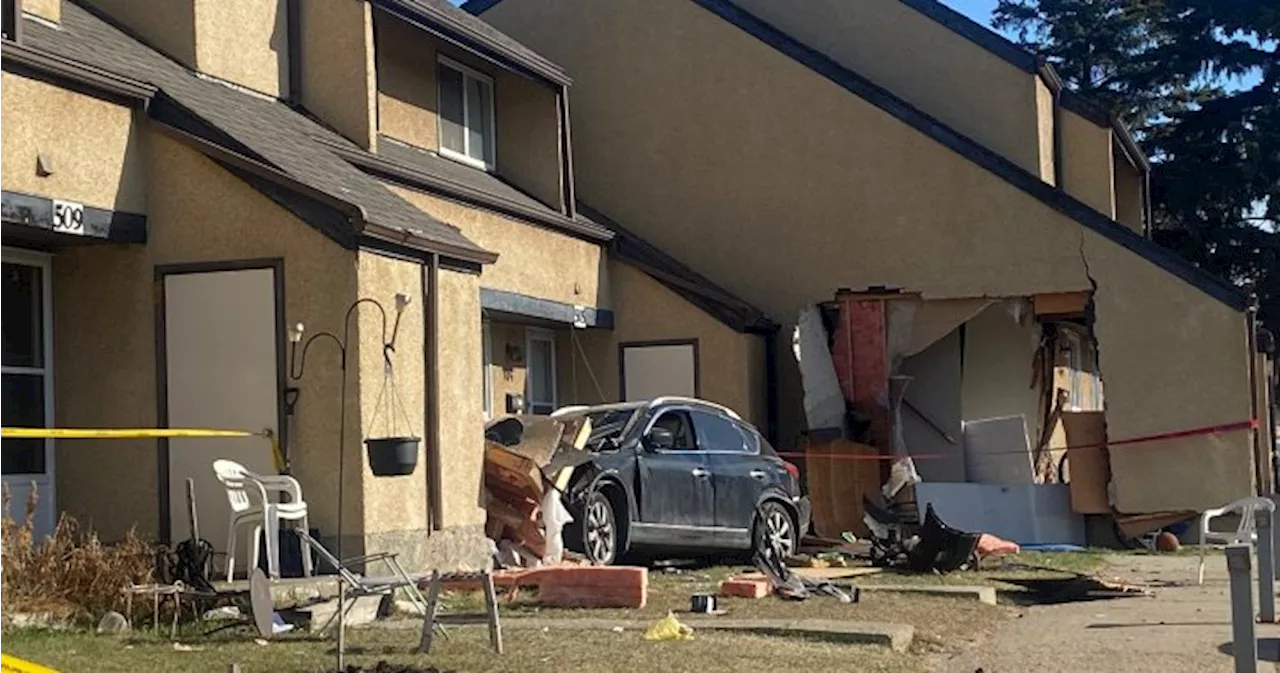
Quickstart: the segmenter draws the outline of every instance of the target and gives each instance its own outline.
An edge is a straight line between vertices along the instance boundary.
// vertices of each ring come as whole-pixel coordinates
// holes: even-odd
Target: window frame
[[[0,366],[1,373],[22,376],[40,376],[43,382],[44,428],[55,427],[54,363],[52,263],[52,254],[16,248],[2,247],[3,262],[32,267],[38,269],[41,277],[42,333],[40,343],[36,345],[43,350],[42,367]],[[55,464],[56,460],[55,439],[42,440],[44,452],[44,471],[37,473],[16,473],[4,475],[5,481],[35,481],[43,491],[40,502],[56,503]]]
[[[493,77],[443,55],[437,55],[437,141],[438,151],[441,156],[487,171],[494,171],[496,164],[496,89]],[[464,152],[458,152],[443,145],[443,117],[439,112],[439,102],[442,98],[443,82],[439,75],[439,67],[446,67],[456,71],[462,76],[463,136]],[[490,132],[486,138],[484,159],[477,159],[469,155],[470,143],[470,119],[467,89],[469,79],[483,83],[489,90],[487,110]]]
[[[527,327],[525,333],[525,413],[535,413],[533,407],[535,403],[545,406],[550,406],[549,414],[559,407],[558,398],[556,335],[554,331],[542,328]],[[550,369],[551,397],[550,401],[534,401],[532,394],[532,377],[533,350],[532,346],[535,341],[543,341],[550,345],[549,353],[550,357],[548,365]]]

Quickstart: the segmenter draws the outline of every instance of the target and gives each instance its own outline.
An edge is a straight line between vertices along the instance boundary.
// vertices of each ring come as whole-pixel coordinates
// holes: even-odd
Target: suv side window
[[[744,431],[732,420],[713,413],[702,411],[693,411],[694,427],[696,431],[699,448],[705,451],[744,453],[754,452],[755,445]]]
[[[698,449],[693,430],[693,426],[689,417],[689,412],[682,410],[669,410],[661,413],[652,425],[656,428],[663,428],[670,431],[674,439],[673,451],[694,451]]]

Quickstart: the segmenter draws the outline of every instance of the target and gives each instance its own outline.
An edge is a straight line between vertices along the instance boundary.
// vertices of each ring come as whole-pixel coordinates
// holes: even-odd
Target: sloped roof
[[[622,261],[634,266],[722,323],[739,332],[765,334],[777,330],[777,324],[761,311],[680,262],[586,204],[579,202],[577,206],[579,217],[612,231],[613,237],[610,246],[610,254]]]
[[[384,186],[325,147],[327,143],[355,147],[346,139],[281,102],[237,90],[227,85],[203,78],[109,24],[94,13],[69,1],[64,4],[58,29],[28,19],[24,25],[23,45],[156,87],[165,105],[153,105],[152,116],[162,123],[179,122],[156,117],[167,112],[209,131],[205,139],[283,174],[302,185],[357,208],[366,224],[409,234],[432,252],[473,262],[491,263],[497,256],[470,241],[457,228],[437,220],[392,193]]]

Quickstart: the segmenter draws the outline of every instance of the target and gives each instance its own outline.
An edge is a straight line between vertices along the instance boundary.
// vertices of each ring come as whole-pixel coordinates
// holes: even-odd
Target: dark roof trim
[[[1066,88],[1056,70],[1045,60],[1021,47],[994,31],[936,0],[899,0],[904,4],[931,19],[943,25],[1012,65],[1029,73],[1039,76],[1054,94],[1059,94],[1059,99],[1063,106],[1099,126],[1112,128],[1132,162],[1145,172],[1151,169],[1144,154],[1137,146],[1130,131],[1118,118],[1102,109],[1078,93]]]
[[[1245,298],[1238,288],[1191,264],[1171,251],[1147,239],[1030,173],[1005,158],[949,127],[887,91],[844,67],[727,0],[693,0],[699,5],[850,92],[862,98],[1051,207],[1237,310],[1244,310]]]
[[[403,164],[352,146],[317,138],[323,144],[344,160],[372,175],[409,187],[434,193],[472,205],[488,209],[500,214],[532,222],[597,242],[609,241],[613,235],[608,229],[590,223],[572,219],[550,209],[541,209],[520,203],[409,167]]]
[[[611,228],[616,234],[610,246],[610,254],[621,261],[639,269],[704,312],[736,331],[746,333],[769,334],[779,327],[763,312],[737,297],[646,241],[628,231],[587,204],[578,203],[579,212]]]
[[[236,175],[247,174],[267,183],[289,195],[306,200],[323,209],[339,213],[350,226],[346,231],[336,231],[334,225],[338,220],[327,217],[319,221],[303,217],[305,221],[347,249],[354,249],[358,246],[360,235],[367,235],[413,249],[482,264],[492,263],[498,258],[495,253],[478,251],[439,243],[400,229],[386,227],[369,221],[364,210],[360,206],[338,199],[297,180],[274,167],[237,153],[181,128],[158,122],[157,126],[164,133],[204,154],[224,166],[234,167]],[[280,193],[264,191],[267,196],[296,214],[303,212],[278,197]],[[263,191],[253,180],[250,185]]]
[[[995,32],[955,10],[936,0],[899,0],[904,4],[984,48],[1002,59],[1029,73],[1038,74],[1041,64],[1036,56]]]
[[[95,241],[119,243],[145,243],[147,239],[147,217],[141,214],[109,210],[82,204],[82,220],[78,223],[68,223],[68,228],[54,229],[54,200],[47,197],[5,190],[0,195],[0,218],[6,223],[48,231],[59,237],[72,237],[88,239]]]
[[[562,68],[550,61],[532,54],[521,53],[458,21],[444,12],[425,3],[413,2],[409,0],[371,0],[374,6],[438,37],[505,67],[560,87],[570,86],[571,80]]]
[[[614,325],[614,316],[611,310],[587,306],[576,306],[565,303],[534,297],[512,292],[481,287],[480,292],[481,309],[545,320],[567,325],[579,325],[588,328],[599,328],[612,329]]]
[[[25,69],[73,83],[113,98],[148,103],[158,90],[147,83],[117,75],[97,68],[70,60],[42,50],[4,39],[0,44],[0,59],[4,69],[17,72]]]

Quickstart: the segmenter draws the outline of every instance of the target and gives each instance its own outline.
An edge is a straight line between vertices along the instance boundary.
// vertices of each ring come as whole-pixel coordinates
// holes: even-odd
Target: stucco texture
[[[806,304],[829,299],[837,289],[887,285],[919,291],[924,298],[1006,297],[1090,289],[1090,274],[1099,284],[1096,315],[1103,380],[1107,390],[1109,437],[1182,429],[1204,418],[1245,419],[1249,410],[1241,315],[1204,293],[1097,234],[688,0],[621,0],[604,4],[580,0],[506,0],[484,14],[484,18],[574,73],[575,162],[578,194],[702,273],[773,316],[794,316]],[[1216,505],[1249,486],[1247,457],[1230,450],[1216,453],[1178,452],[1178,460],[1118,459],[1114,467],[1128,512]],[[779,358],[783,414],[798,407],[795,368]],[[896,41],[922,54],[942,40],[892,34]],[[1031,129],[1027,145],[1036,148],[1033,89],[1027,84],[1027,113]],[[948,82],[949,65],[938,64],[929,81]],[[888,62],[893,51],[886,46],[867,53]],[[1173,478],[1160,488],[1147,487],[1157,473]],[[1189,389],[1223,391],[1209,401]],[[618,72],[628,72],[628,87],[615,86]],[[824,124],[812,125],[813,110],[823,111]],[[998,87],[982,85],[974,89],[989,97]],[[947,61],[969,62],[939,48]],[[1243,460],[1244,469],[1224,461]]]
[[[288,52],[286,0],[194,0],[196,35],[196,63],[200,71],[268,95],[282,97],[288,94]]]
[[[481,287],[510,292],[569,304],[606,308],[610,307],[609,284],[602,265],[605,254],[600,245],[535,225],[506,218],[495,213],[398,186],[387,185],[392,192],[441,221],[459,228],[466,237],[480,246],[500,253],[497,262],[485,267],[479,283]]]
[[[438,274],[439,309],[438,326],[441,337],[438,343],[440,392],[439,444],[441,484],[441,522],[448,528],[485,523],[485,514],[480,504],[483,467],[483,421],[481,400],[483,393],[481,377],[482,321],[479,299],[479,277],[473,274],[441,270]]]
[[[61,15],[61,0],[23,0],[20,7],[22,11],[42,18],[55,23],[59,23]]]
[[[513,72],[499,68],[445,43],[398,19],[376,11],[374,16],[377,44],[378,128],[380,133],[417,147],[434,151],[439,151],[437,59],[443,55],[489,76],[493,81],[495,125],[495,161],[497,173],[541,202],[557,210],[562,210],[559,128],[556,94],[552,88]]]
[[[4,72],[0,76],[4,94],[0,101],[0,116],[12,120],[0,139],[1,154],[0,177],[4,189],[52,198],[75,201],[100,208],[138,213],[146,213],[145,170],[134,112],[131,108],[35,80]],[[45,157],[53,174],[42,177],[37,172],[37,158],[40,154]]]
[[[423,268],[420,264],[363,251],[358,254],[358,286],[360,296],[377,300],[387,311],[386,327],[388,340],[395,333],[395,350],[390,355],[392,368],[388,374],[380,345],[383,338],[383,315],[372,305],[362,305],[359,311],[360,358],[359,362],[360,424],[363,438],[394,437],[424,437],[425,355],[424,301],[421,293]],[[424,442],[419,442],[418,467],[411,475],[374,477],[368,466],[367,452],[362,451],[364,518],[363,532],[367,535],[392,531],[421,531],[424,538],[428,527],[427,470]],[[395,296],[399,292],[411,299],[401,315],[399,330],[395,330]]]
[[[583,349],[573,354],[576,364],[561,365],[562,404],[571,400],[580,403],[612,402],[621,400],[621,389],[618,348],[620,344],[643,341],[696,339],[698,343],[698,374],[701,398],[728,406],[762,429],[767,425],[764,336],[739,333],[702,311],[643,272],[623,262],[610,260],[609,269],[618,309],[613,331],[595,330],[578,333]],[[576,381],[569,379],[577,366]],[[597,381],[603,390],[604,396],[595,388]]]
[[[300,51],[302,63],[302,102],[307,109],[332,128],[364,149],[373,150],[376,142],[377,91],[372,10],[370,4],[361,0],[326,0],[322,2],[300,2]]]
[[[310,330],[340,331],[343,314],[356,289],[356,254],[344,250],[200,154],[155,131],[146,137],[150,242],[144,247],[94,247],[69,250],[55,257],[55,314],[61,326],[55,340],[59,422],[75,426],[146,427],[156,423],[153,265],[277,258],[284,258],[286,316],[289,323],[304,322]],[[60,502],[67,511],[92,518],[97,528],[117,534],[137,522],[143,534],[158,535],[156,458],[153,442],[89,443],[60,447],[57,476]],[[337,352],[321,343],[309,356],[289,449],[294,468],[308,501],[312,524],[332,535],[336,528],[336,498],[325,496],[336,488],[339,372]],[[347,409],[349,420],[346,444],[347,533],[361,531],[360,393],[353,376]],[[359,358],[359,345],[354,346],[352,357]]]
[[[1115,216],[1115,198],[1112,171],[1112,142],[1110,129],[1100,127],[1074,112],[1063,109],[1061,113],[1062,172],[1062,187],[1066,192],[1107,216]]]
[[[491,361],[485,373],[489,378],[491,394],[490,400],[491,416],[496,417],[506,414],[506,398],[507,394],[524,395],[526,390],[527,368],[527,326],[508,322],[490,321],[488,325],[489,332]],[[556,341],[558,348],[564,340],[558,333]],[[568,361],[563,359],[558,351],[557,356],[557,364]],[[562,400],[567,398],[561,393]],[[564,390],[563,383],[559,389]]]
[[[1115,168],[1115,183],[1114,187],[1116,216],[1116,220],[1139,232],[1144,230],[1143,178],[1137,169],[1123,156],[1116,156],[1113,161]]]
[[[1039,119],[1036,78],[898,0],[813,0],[800,4],[787,0],[740,0],[736,4],[931,114],[939,120],[1047,180],[1052,182],[1051,143],[1047,174]]]

